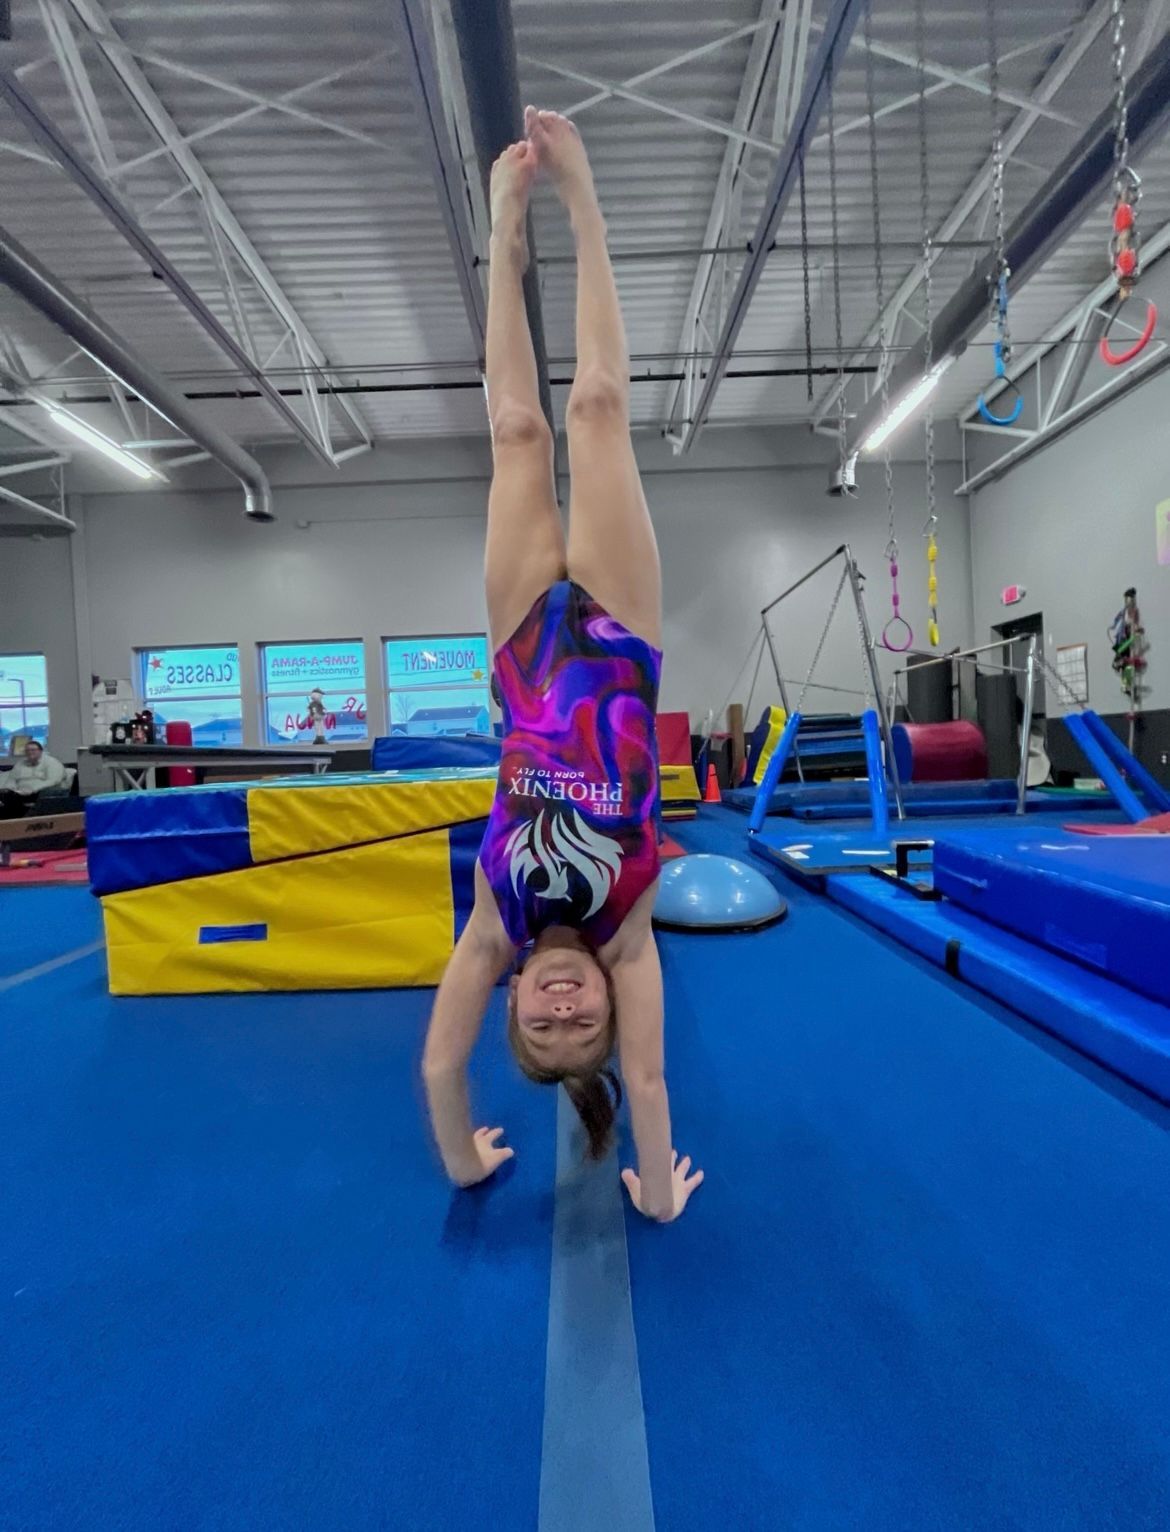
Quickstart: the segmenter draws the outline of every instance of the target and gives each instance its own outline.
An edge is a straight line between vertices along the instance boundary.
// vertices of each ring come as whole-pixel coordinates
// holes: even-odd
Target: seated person
[[[43,798],[67,796],[70,783],[70,773],[57,759],[48,754],[37,740],[29,739],[25,744],[23,756],[10,771],[0,777],[3,787],[0,791],[0,818],[20,817],[39,805]]]

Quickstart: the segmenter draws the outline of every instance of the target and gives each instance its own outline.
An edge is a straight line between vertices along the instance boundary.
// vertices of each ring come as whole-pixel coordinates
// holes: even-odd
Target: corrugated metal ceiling
[[[412,91],[379,0],[334,0],[326,7],[262,0],[228,6],[185,0],[108,0],[107,16],[342,382],[383,387],[458,381],[463,389],[356,393],[352,400],[374,438],[483,430],[486,420],[466,318],[414,115]],[[676,372],[687,303],[727,138],[717,132],[611,94],[578,112],[608,218],[636,370],[661,379]],[[733,39],[638,88],[677,112],[730,124],[761,11],[759,0],[513,0],[523,92],[538,103],[565,110],[597,92],[549,71],[547,63],[618,83],[723,36]],[[197,393],[237,388],[239,374],[103,218],[58,170],[37,160],[18,124],[0,122],[3,218],[13,234],[112,321],[154,365]],[[62,0],[14,0],[12,63],[71,141],[86,145],[78,113],[45,38],[44,7],[70,19],[110,134],[124,198],[226,327],[232,323],[194,196],[158,148],[158,141]],[[839,269],[842,332],[847,353],[861,341],[876,316],[868,133],[846,127],[867,111],[861,28],[840,70],[836,94]],[[786,212],[731,370],[767,372],[804,367],[803,271],[796,203]],[[1006,169],[1008,217],[1023,206],[1109,98],[1108,47],[1103,33],[1050,103],[1057,117],[1040,119]],[[931,223],[939,224],[983,165],[990,137],[987,96],[932,80],[927,127]],[[887,296],[915,265],[921,229],[917,111],[910,103],[879,122],[881,214]],[[1012,318],[1018,347],[1038,337],[1106,272],[1104,208],[1016,296]],[[1082,0],[1006,5],[997,5],[1004,90],[1028,98],[1090,9]],[[824,131],[808,157],[809,276],[814,364],[836,366],[831,202]],[[573,278],[565,220],[544,190],[535,210],[547,339],[555,377],[568,377],[573,359]],[[809,420],[804,377],[729,377],[715,398],[714,422]],[[959,73],[987,68],[986,8],[969,0],[929,0],[928,50],[932,62]],[[0,295],[0,318],[35,374],[62,373],[71,397],[86,393],[91,366],[13,298]],[[262,401],[202,400],[202,404],[246,442],[289,438],[288,426]],[[952,415],[969,402],[988,372],[987,335],[945,377],[938,412]],[[914,6],[874,0],[874,34],[882,49],[913,57]],[[1144,163],[1146,231],[1170,220],[1170,152],[1158,147]],[[749,150],[743,200],[729,243],[742,245],[754,227],[772,155]],[[261,357],[279,344],[284,328],[256,292],[241,284],[247,323]],[[914,96],[915,69],[883,56],[874,62],[879,107]],[[651,380],[632,390],[637,423],[661,426],[673,386]],[[935,267],[938,303],[970,272],[974,250],[949,249]],[[985,198],[953,237],[966,245],[987,237]],[[295,386],[287,350],[269,368],[279,385]],[[1139,36],[1147,0],[1128,0],[1131,37]],[[108,407],[89,407],[103,428],[126,435]],[[773,107],[766,95],[754,132],[771,136]],[[808,56],[814,52],[828,0],[817,0]],[[336,446],[355,439],[354,428],[334,413]],[[300,117],[259,104],[281,97]],[[832,378],[817,377],[813,396],[819,400]],[[726,280],[733,283],[739,258],[728,258]]]

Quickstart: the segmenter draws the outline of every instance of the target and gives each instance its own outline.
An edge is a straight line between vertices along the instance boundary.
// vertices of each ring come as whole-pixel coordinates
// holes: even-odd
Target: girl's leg
[[[553,465],[553,439],[540,407],[536,365],[524,301],[522,282],[527,259],[526,217],[529,191],[537,165],[534,148],[525,140],[505,150],[493,168],[491,186],[492,224],[486,345],[486,380],[493,449],[493,476],[489,497],[485,573],[487,605],[493,647],[498,647],[512,635],[539,596],[566,573],[564,534],[556,501]]]
[[[626,338],[606,242],[606,232],[585,150],[574,125],[556,113],[527,110],[526,129],[570,216],[577,252],[577,366],[566,414],[571,482],[568,572],[621,623],[657,646],[661,641],[661,581],[658,551],[629,434],[629,365]]]

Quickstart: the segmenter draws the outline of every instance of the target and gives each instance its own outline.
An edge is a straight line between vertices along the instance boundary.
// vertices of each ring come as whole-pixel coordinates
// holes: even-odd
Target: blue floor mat
[[[665,1230],[624,1215],[657,1532],[838,1532],[1163,1530],[1170,1389],[1170,1116],[805,888],[784,882],[790,920],[758,935],[665,937],[668,1055],[675,1139],[708,1173],[685,1218]],[[24,986],[0,1013],[0,1182],[5,1189],[0,1338],[0,1527],[41,1532],[365,1532],[366,1528],[530,1532],[537,1528],[554,1176],[554,1094],[521,1083],[505,1055],[498,996],[474,1070],[476,1092],[518,1147],[512,1174],[478,1194],[451,1196],[430,1158],[416,1081],[428,992],[108,1001],[96,955]],[[746,853],[743,818],[708,807],[674,834],[688,849]]]
[[[0,1256],[0,1413],[3,1417],[0,1527],[41,1532],[213,1532],[349,1532],[404,1527],[439,1531],[536,1526],[554,1171],[554,1094],[527,1086],[506,1059],[498,997],[476,1065],[477,1095],[518,1148],[511,1173],[483,1191],[454,1196],[434,1164],[424,1128],[416,1067],[431,996],[425,992],[110,1001],[103,992],[100,958],[90,958],[22,987],[0,1014],[0,1175],[5,1205]]]
[[[1164,1005],[1170,1005],[1170,837],[1080,835],[1061,829],[1039,830],[1034,826],[1014,826],[997,836],[948,835],[934,847],[934,885],[958,906],[1122,983]]]
[[[14,887],[0,891],[0,979],[17,974],[99,939],[102,933],[101,911],[98,902],[83,887]]]
[[[705,1532],[712,1527],[809,1532],[1016,1528],[1032,1532],[1164,1528],[1170,1454],[1162,1424],[1170,1403],[1170,1114],[1136,1101],[1099,1072],[809,892],[787,884],[788,923],[751,937],[668,936],[663,942],[668,1001],[668,1061],[677,1145],[704,1166],[708,1180],[679,1224],[662,1231],[629,1216],[630,1262],[657,1525],[664,1532]],[[690,849],[736,851],[735,840],[710,815],[677,833]]]

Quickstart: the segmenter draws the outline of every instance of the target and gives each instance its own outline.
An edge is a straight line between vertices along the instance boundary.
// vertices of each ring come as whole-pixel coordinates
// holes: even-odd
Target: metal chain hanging
[[[1005,414],[993,412],[984,394],[978,395],[977,408],[984,421],[995,426],[1011,426],[1017,421],[1024,408],[1024,399],[1017,385],[1008,375],[1012,352],[1009,319],[1009,288],[1011,272],[1006,253],[1004,181],[1004,155],[1000,119],[1000,83],[996,0],[986,0],[989,43],[989,97],[991,121],[991,193],[994,229],[993,242],[993,268],[989,282],[990,320],[994,333],[994,364],[995,380],[1005,382],[1007,390],[1015,393],[1014,402]]]
[[[1109,332],[1120,308],[1133,293],[1140,274],[1140,238],[1138,214],[1142,188],[1140,179],[1129,164],[1128,119],[1124,0],[1112,0],[1112,63],[1114,94],[1114,203],[1109,250],[1111,267],[1117,283],[1117,300],[1099,345],[1101,358],[1110,366],[1122,366],[1135,359],[1151,340],[1157,321],[1157,310],[1153,302],[1148,302],[1146,321],[1136,341],[1121,353],[1114,352],[1109,345]]]
[[[1010,272],[1006,257],[1004,191],[1004,160],[1000,118],[1000,85],[998,43],[996,19],[996,0],[985,0],[990,49],[989,96],[991,119],[992,197],[994,225],[994,255],[995,273],[990,295],[992,324],[996,327],[1002,361],[1005,368],[1010,364],[1012,350],[1010,336],[1007,297]]]
[[[1138,182],[1128,164],[1128,119],[1124,0],[1112,0],[1111,10],[1112,28],[1111,42],[1114,97],[1114,189],[1117,202],[1128,200],[1128,194],[1136,189]]]
[[[833,295],[835,342],[837,362],[837,425],[840,489],[843,495],[852,494],[848,447],[848,431],[843,341],[838,204],[837,161],[835,135],[835,115],[836,59],[830,55],[828,70],[827,126],[828,137],[831,232],[833,252]]]
[[[809,254],[804,151],[802,143],[799,161],[800,220],[803,290],[807,396],[809,403],[813,401],[812,315],[811,304]]]
[[[875,253],[875,292],[878,316],[879,371],[882,420],[889,416],[889,361],[885,309],[885,291],[881,217],[879,201],[879,172],[872,22],[872,0],[867,0],[864,19],[867,106],[873,230]],[[882,446],[888,530],[888,540],[885,551],[891,582],[891,614],[882,631],[880,641],[883,647],[892,652],[905,652],[913,644],[913,630],[901,612],[901,599],[898,586],[899,560],[891,451],[888,436]]]
[[[923,237],[924,295],[924,377],[929,378],[933,371],[933,305],[932,282],[933,248],[929,204],[929,172],[927,138],[927,92],[925,58],[925,0],[916,0],[915,15],[916,59],[918,82],[918,112],[921,212]],[[932,402],[928,402],[924,422],[927,504],[927,516],[923,527],[928,563],[928,635],[931,646],[937,648],[939,644],[937,561],[938,556],[937,533],[938,524],[934,452],[934,415]]]

